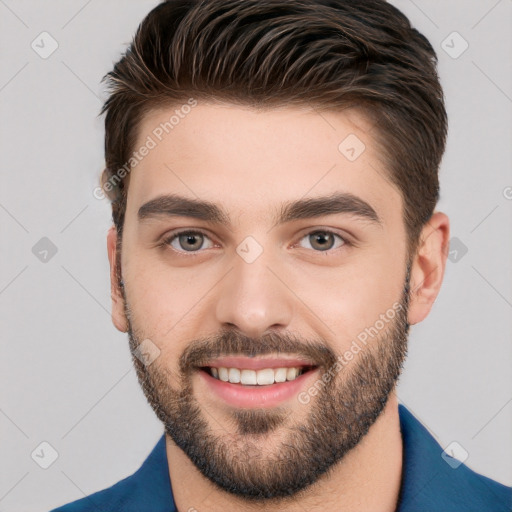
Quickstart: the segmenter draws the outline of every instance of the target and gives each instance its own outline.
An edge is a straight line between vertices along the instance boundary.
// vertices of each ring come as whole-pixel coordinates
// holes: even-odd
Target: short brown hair
[[[111,180],[108,195],[112,202],[113,221],[121,238],[126,207],[127,182],[115,174],[129,162],[143,116],[153,108],[185,102],[190,98],[225,101],[260,108],[299,105],[334,111],[357,107],[376,126],[374,138],[379,147],[390,181],[398,187],[404,200],[403,216],[408,236],[410,254],[416,248],[421,230],[432,214],[439,197],[438,169],[444,152],[447,130],[447,118],[442,90],[437,73],[437,57],[431,45],[423,35],[413,28],[405,15],[384,0],[167,0],[155,7],[141,23],[130,46],[111,72],[105,76],[110,94],[100,114],[105,113],[105,169],[102,176],[102,185]]]

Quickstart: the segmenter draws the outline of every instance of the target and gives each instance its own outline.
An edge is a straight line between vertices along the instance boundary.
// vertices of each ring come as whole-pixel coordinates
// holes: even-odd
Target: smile
[[[294,380],[302,374],[314,368],[310,366],[304,366],[302,367],[293,367],[265,368],[260,370],[219,367],[207,367],[206,370],[215,378],[224,382],[229,382],[233,384],[238,384],[246,386],[265,386]]]
[[[319,367],[311,361],[296,359],[272,358],[225,357],[217,359],[206,366],[201,366],[198,371],[204,391],[225,404],[239,408],[269,408],[284,404],[288,400],[295,398],[314,378]]]

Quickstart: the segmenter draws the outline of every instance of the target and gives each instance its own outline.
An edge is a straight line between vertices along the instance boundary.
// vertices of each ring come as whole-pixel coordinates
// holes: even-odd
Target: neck
[[[399,495],[402,471],[402,443],[396,395],[392,392],[385,408],[359,444],[315,483],[297,495],[277,503],[266,502],[263,508],[269,512],[301,512],[305,510],[313,512],[395,512]],[[201,474],[180,448],[166,435],[166,449],[171,483],[174,499],[179,512],[218,512],[231,509],[243,512],[251,512],[262,509],[262,504],[243,500],[218,488]]]

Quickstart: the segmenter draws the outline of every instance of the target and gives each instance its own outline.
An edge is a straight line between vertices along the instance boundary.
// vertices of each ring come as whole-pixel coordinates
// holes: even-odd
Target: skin
[[[113,226],[106,237],[111,273],[113,323],[122,333],[134,328],[140,340],[148,338],[161,350],[155,366],[166,371],[169,386],[180,389],[178,360],[192,341],[212,336],[227,326],[255,339],[270,331],[296,333],[303,339],[323,340],[335,354],[344,354],[353,339],[401,299],[406,271],[407,256],[401,192],[387,180],[369,122],[355,110],[319,113],[308,108],[291,107],[261,111],[228,104],[199,102],[131,172],[120,261],[125,293],[120,289],[117,278],[116,231]],[[402,468],[402,446],[396,395],[392,392],[380,416],[360,442],[331,470],[294,499],[264,506],[267,511],[395,511]],[[448,216],[436,211],[423,229],[418,248],[411,260],[410,297],[407,320],[411,326],[422,321],[429,313],[442,285],[449,237]],[[224,492],[207,480],[167,434],[166,445],[173,493],[179,510],[261,510],[261,506]],[[350,214],[327,215],[275,225],[272,218],[283,202],[326,195],[335,191],[350,192],[370,204],[381,219],[381,226]],[[232,223],[229,227],[186,217],[163,217],[138,222],[137,213],[141,205],[165,192],[211,201],[225,209]],[[227,436],[236,434],[229,408],[210,392],[202,379],[192,375],[192,392],[213,432]],[[175,230],[186,228],[203,230],[209,235],[197,256],[158,245]],[[313,249],[306,235],[324,227],[354,242],[326,252]],[[154,110],[141,123],[136,146],[140,147],[156,127],[171,116],[176,106]],[[352,163],[337,148],[350,133],[365,142],[366,150]],[[318,396],[305,406],[294,399],[286,402],[287,422],[303,423]],[[248,236],[252,236],[264,250],[252,264],[241,258],[235,248]],[[281,430],[257,440],[260,453],[273,454],[284,435]],[[358,365],[359,354],[349,365]]]

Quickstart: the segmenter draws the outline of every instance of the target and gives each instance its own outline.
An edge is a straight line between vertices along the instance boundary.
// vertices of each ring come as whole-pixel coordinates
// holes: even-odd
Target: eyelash
[[[160,247],[164,249],[167,248],[180,255],[187,257],[199,256],[205,250],[189,251],[177,250],[170,245],[172,241],[180,236],[185,234],[192,235],[200,234],[209,238],[210,238],[206,232],[199,230],[184,230],[173,233],[162,240]],[[299,241],[311,234],[318,233],[329,234],[339,238],[343,242],[341,246],[323,251],[314,251],[314,252],[330,254],[347,246],[353,245],[348,239],[333,231],[328,229],[314,229],[304,234]]]

